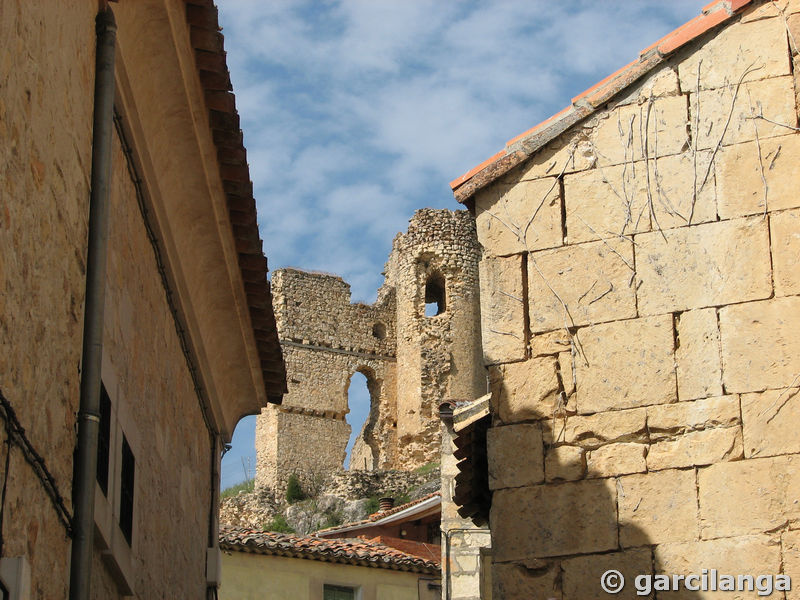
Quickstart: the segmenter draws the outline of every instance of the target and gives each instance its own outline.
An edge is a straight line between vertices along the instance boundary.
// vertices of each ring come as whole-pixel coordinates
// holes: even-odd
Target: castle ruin
[[[281,406],[266,407],[258,418],[256,432],[257,469],[256,486],[279,492],[292,472],[307,481],[342,468],[351,428],[346,422],[349,383],[355,371],[366,375],[371,410],[351,452],[351,469],[412,469],[438,459],[440,442],[437,406],[446,397],[472,398],[486,390],[486,374],[481,356],[478,269],[480,254],[474,221],[467,211],[421,209],[411,218],[407,233],[397,235],[385,269],[385,280],[373,305],[350,303],[350,286],[338,276],[287,269],[275,270],[272,281],[273,301],[279,335],[287,367],[289,391]]]

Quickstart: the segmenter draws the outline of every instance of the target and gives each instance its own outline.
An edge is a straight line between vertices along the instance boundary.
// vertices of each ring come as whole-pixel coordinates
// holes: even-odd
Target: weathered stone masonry
[[[349,285],[336,276],[285,269],[273,273],[274,306],[289,378],[289,391],[280,407],[269,407],[259,416],[256,437],[257,459],[257,485],[282,491],[287,477],[294,472],[307,478],[316,478],[342,468],[350,428],[346,421],[349,380],[356,370],[366,375],[371,398],[371,413],[352,451],[351,469],[409,469],[438,459],[439,435],[437,404],[447,396],[469,397],[486,389],[486,380],[479,353],[478,248],[473,221],[467,213],[424,209],[415,214],[406,233],[397,235],[386,267],[385,280],[374,305],[350,304]],[[425,303],[438,306],[440,314],[425,316]]]
[[[363,438],[366,448],[360,449],[361,465],[364,457],[368,457],[368,469],[383,467],[391,458],[392,446],[390,436],[381,440],[371,434],[375,426],[391,431],[394,413],[390,398],[386,397],[386,382],[393,382],[395,355],[394,298],[389,294],[383,295],[374,306],[350,303],[349,285],[338,277],[289,269],[275,271],[273,278],[274,307],[287,368],[290,390],[281,407],[268,408],[259,416],[256,436],[258,485],[281,489],[286,477],[293,472],[306,477],[315,477],[342,468],[350,427],[346,422],[349,380],[359,370],[368,378],[370,393],[377,401],[373,407],[385,407],[381,414],[374,410],[367,422]]]
[[[249,175],[215,9],[211,0],[116,2],[115,129],[111,136],[102,379],[110,404],[106,431],[108,478],[95,488],[91,599],[207,597],[215,582],[207,568],[215,543],[219,447],[228,441],[238,419],[280,396],[284,381]],[[97,10],[104,10],[106,2],[78,1],[68,3],[0,2],[0,310],[0,427],[2,431],[2,578],[12,597],[62,598],[70,585],[72,487],[81,378],[91,168]],[[5,567],[27,564],[18,580]],[[131,518],[124,532],[122,513]]]
[[[480,319],[478,297],[478,263],[480,255],[472,220],[466,212],[437,211],[426,209],[417,212],[406,234],[396,236],[387,267],[387,284],[396,291],[398,344],[397,389],[399,458],[397,467],[411,468],[439,458],[440,432],[438,405],[444,398],[469,397],[486,390],[486,374],[480,362]],[[435,300],[438,278],[444,282],[443,313],[430,317],[425,317],[425,303]]]
[[[796,2],[754,3],[725,27],[686,45],[639,81],[592,111],[577,103],[571,110],[588,116],[517,166],[470,197],[485,258],[480,262],[484,358],[491,367],[493,424],[488,441],[490,480],[494,492],[491,516],[494,598],[599,598],[599,576],[610,567],[620,570],[628,580],[647,573],[699,573],[703,567],[731,573],[798,573],[800,469],[798,418],[800,279],[800,197],[797,193],[800,140],[797,111],[796,40],[800,40],[800,5]],[[724,2],[710,10],[728,10]]]

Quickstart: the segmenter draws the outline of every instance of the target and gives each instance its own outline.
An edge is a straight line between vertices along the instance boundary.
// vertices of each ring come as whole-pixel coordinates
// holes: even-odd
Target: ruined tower
[[[398,452],[396,468],[411,469],[439,458],[439,439],[438,404],[446,398],[473,398],[485,392],[486,382],[480,347],[480,319],[478,265],[480,254],[473,220],[466,211],[421,209],[411,219],[407,233],[396,236],[386,270],[387,284],[394,288],[396,296],[397,360],[397,430]]]
[[[273,303],[280,340],[287,368],[288,390],[281,406],[268,406],[258,417],[256,431],[257,473],[255,485],[283,491],[287,477],[294,472],[307,483],[325,474],[342,468],[351,428],[345,420],[348,410],[348,390],[350,379],[357,370],[367,377],[372,410],[362,435],[361,463],[368,454],[367,469],[381,468],[393,460],[394,436],[384,435],[379,439],[371,433],[376,428],[391,431],[393,419],[395,352],[394,299],[391,293],[382,294],[374,305],[350,304],[350,286],[338,276],[282,268],[274,272],[272,281]]]
[[[295,473],[307,482],[342,468],[351,428],[344,419],[348,411],[348,387],[355,371],[365,374],[370,397],[370,414],[351,451],[351,469],[411,469],[439,459],[438,403],[445,398],[470,398],[485,392],[486,380],[480,348],[480,323],[478,285],[479,248],[473,220],[466,211],[424,209],[416,212],[405,234],[397,234],[385,270],[385,280],[374,305],[351,304],[349,285],[338,276],[287,269],[274,271],[272,283],[274,312],[287,368],[289,391],[280,407],[270,406],[259,415],[256,433],[257,467],[256,485],[281,493],[290,474]]]

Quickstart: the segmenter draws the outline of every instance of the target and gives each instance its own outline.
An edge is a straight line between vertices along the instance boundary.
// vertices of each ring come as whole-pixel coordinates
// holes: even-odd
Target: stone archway
[[[362,365],[357,367],[348,379],[347,388],[344,392],[348,398],[348,414],[353,414],[352,400],[357,400],[353,395],[352,388],[356,374],[360,374],[365,382],[366,392],[367,410],[364,417],[353,422],[347,420],[354,429],[351,433],[352,448],[348,443],[348,448],[350,452],[349,470],[373,470],[377,468],[379,449],[376,427],[379,420],[380,410],[381,384],[372,368]]]

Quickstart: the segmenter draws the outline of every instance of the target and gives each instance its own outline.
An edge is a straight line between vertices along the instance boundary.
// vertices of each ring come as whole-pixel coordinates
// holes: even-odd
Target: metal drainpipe
[[[451,543],[451,534],[456,533],[491,533],[491,529],[487,528],[453,528],[445,531],[445,554],[444,565],[446,569],[446,579],[443,586],[445,594],[444,600],[451,600],[451,570],[450,565]]]
[[[219,462],[225,451],[220,452],[220,436],[210,432],[211,454],[210,489],[209,524],[208,525],[208,542],[207,546],[215,549],[218,545],[219,532],[217,514],[219,502],[219,491],[220,475],[218,471]],[[206,589],[206,600],[217,600],[218,596],[217,585],[210,586],[207,582]],[[209,567],[207,557],[206,571]],[[208,578],[208,571],[205,576]]]
[[[111,171],[111,147],[113,127],[113,107],[115,91],[114,66],[115,59],[116,25],[111,8],[106,8],[96,16],[96,33],[97,37],[92,156],[91,187],[89,214],[86,286],[77,448],[73,474],[73,526],[69,594],[69,600],[89,600],[94,531],[94,501],[99,423],[99,403],[101,374],[108,226],[108,211]]]

